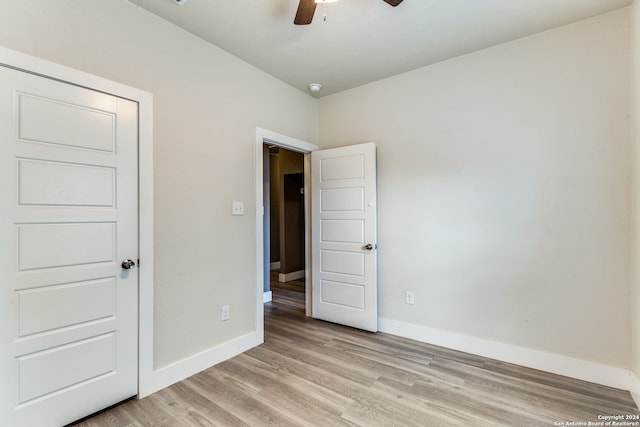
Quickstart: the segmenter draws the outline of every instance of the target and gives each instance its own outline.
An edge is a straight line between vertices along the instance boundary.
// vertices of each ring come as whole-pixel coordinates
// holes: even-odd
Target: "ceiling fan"
[[[315,12],[316,8],[318,2],[323,2],[322,0],[318,1],[314,0],[300,0],[296,15],[294,20],[294,24],[299,25],[307,25],[311,23]],[[385,2],[394,7],[398,6],[403,0],[384,0]]]

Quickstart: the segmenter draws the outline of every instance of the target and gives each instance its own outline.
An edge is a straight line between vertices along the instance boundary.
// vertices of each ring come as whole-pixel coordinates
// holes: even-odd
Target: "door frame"
[[[319,149],[316,145],[307,142],[258,127],[256,127],[255,150],[256,210],[256,280],[257,284],[256,291],[256,329],[260,343],[264,342],[264,302],[263,298],[264,286],[264,230],[263,221],[264,211],[263,170],[263,144],[270,144],[304,154],[304,193],[305,215],[305,311],[307,316],[311,317],[311,270],[310,209],[310,153]]]
[[[138,397],[141,398],[153,392],[153,296],[154,270],[153,179],[153,95],[148,92],[51,62],[0,46],[0,65],[46,78],[128,99],[138,104],[138,150],[139,154],[138,173],[138,187],[139,255],[142,265],[138,270],[139,279],[138,336]]]

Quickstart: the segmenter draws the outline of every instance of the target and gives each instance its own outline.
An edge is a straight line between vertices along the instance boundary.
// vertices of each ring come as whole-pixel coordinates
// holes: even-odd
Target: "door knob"
[[[370,251],[374,249],[374,245],[369,243],[370,244],[368,244],[364,246],[363,245],[363,249]]]
[[[125,259],[127,260],[122,261],[121,266],[123,269],[127,270],[132,268],[135,267],[135,263],[134,261],[130,259]]]

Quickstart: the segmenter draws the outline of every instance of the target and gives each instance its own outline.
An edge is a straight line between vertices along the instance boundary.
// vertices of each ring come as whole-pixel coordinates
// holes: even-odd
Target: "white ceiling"
[[[181,7],[172,0],[128,0],[133,3],[179,26],[301,90],[307,92],[309,83],[320,82],[323,88],[316,96],[324,96],[471,52],[597,15],[629,5],[633,0],[406,0],[395,9],[381,0],[344,0],[318,7],[312,25],[296,26],[293,22],[299,0],[190,0]],[[322,13],[326,6],[327,19],[323,22]]]

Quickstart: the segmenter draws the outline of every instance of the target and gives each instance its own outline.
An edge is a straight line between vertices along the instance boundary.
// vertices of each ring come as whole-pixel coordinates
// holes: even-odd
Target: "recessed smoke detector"
[[[320,91],[322,87],[323,86],[319,83],[312,83],[309,85],[309,89],[312,93],[316,93]]]
[[[190,0],[174,0],[175,3],[181,6],[187,3]]]

